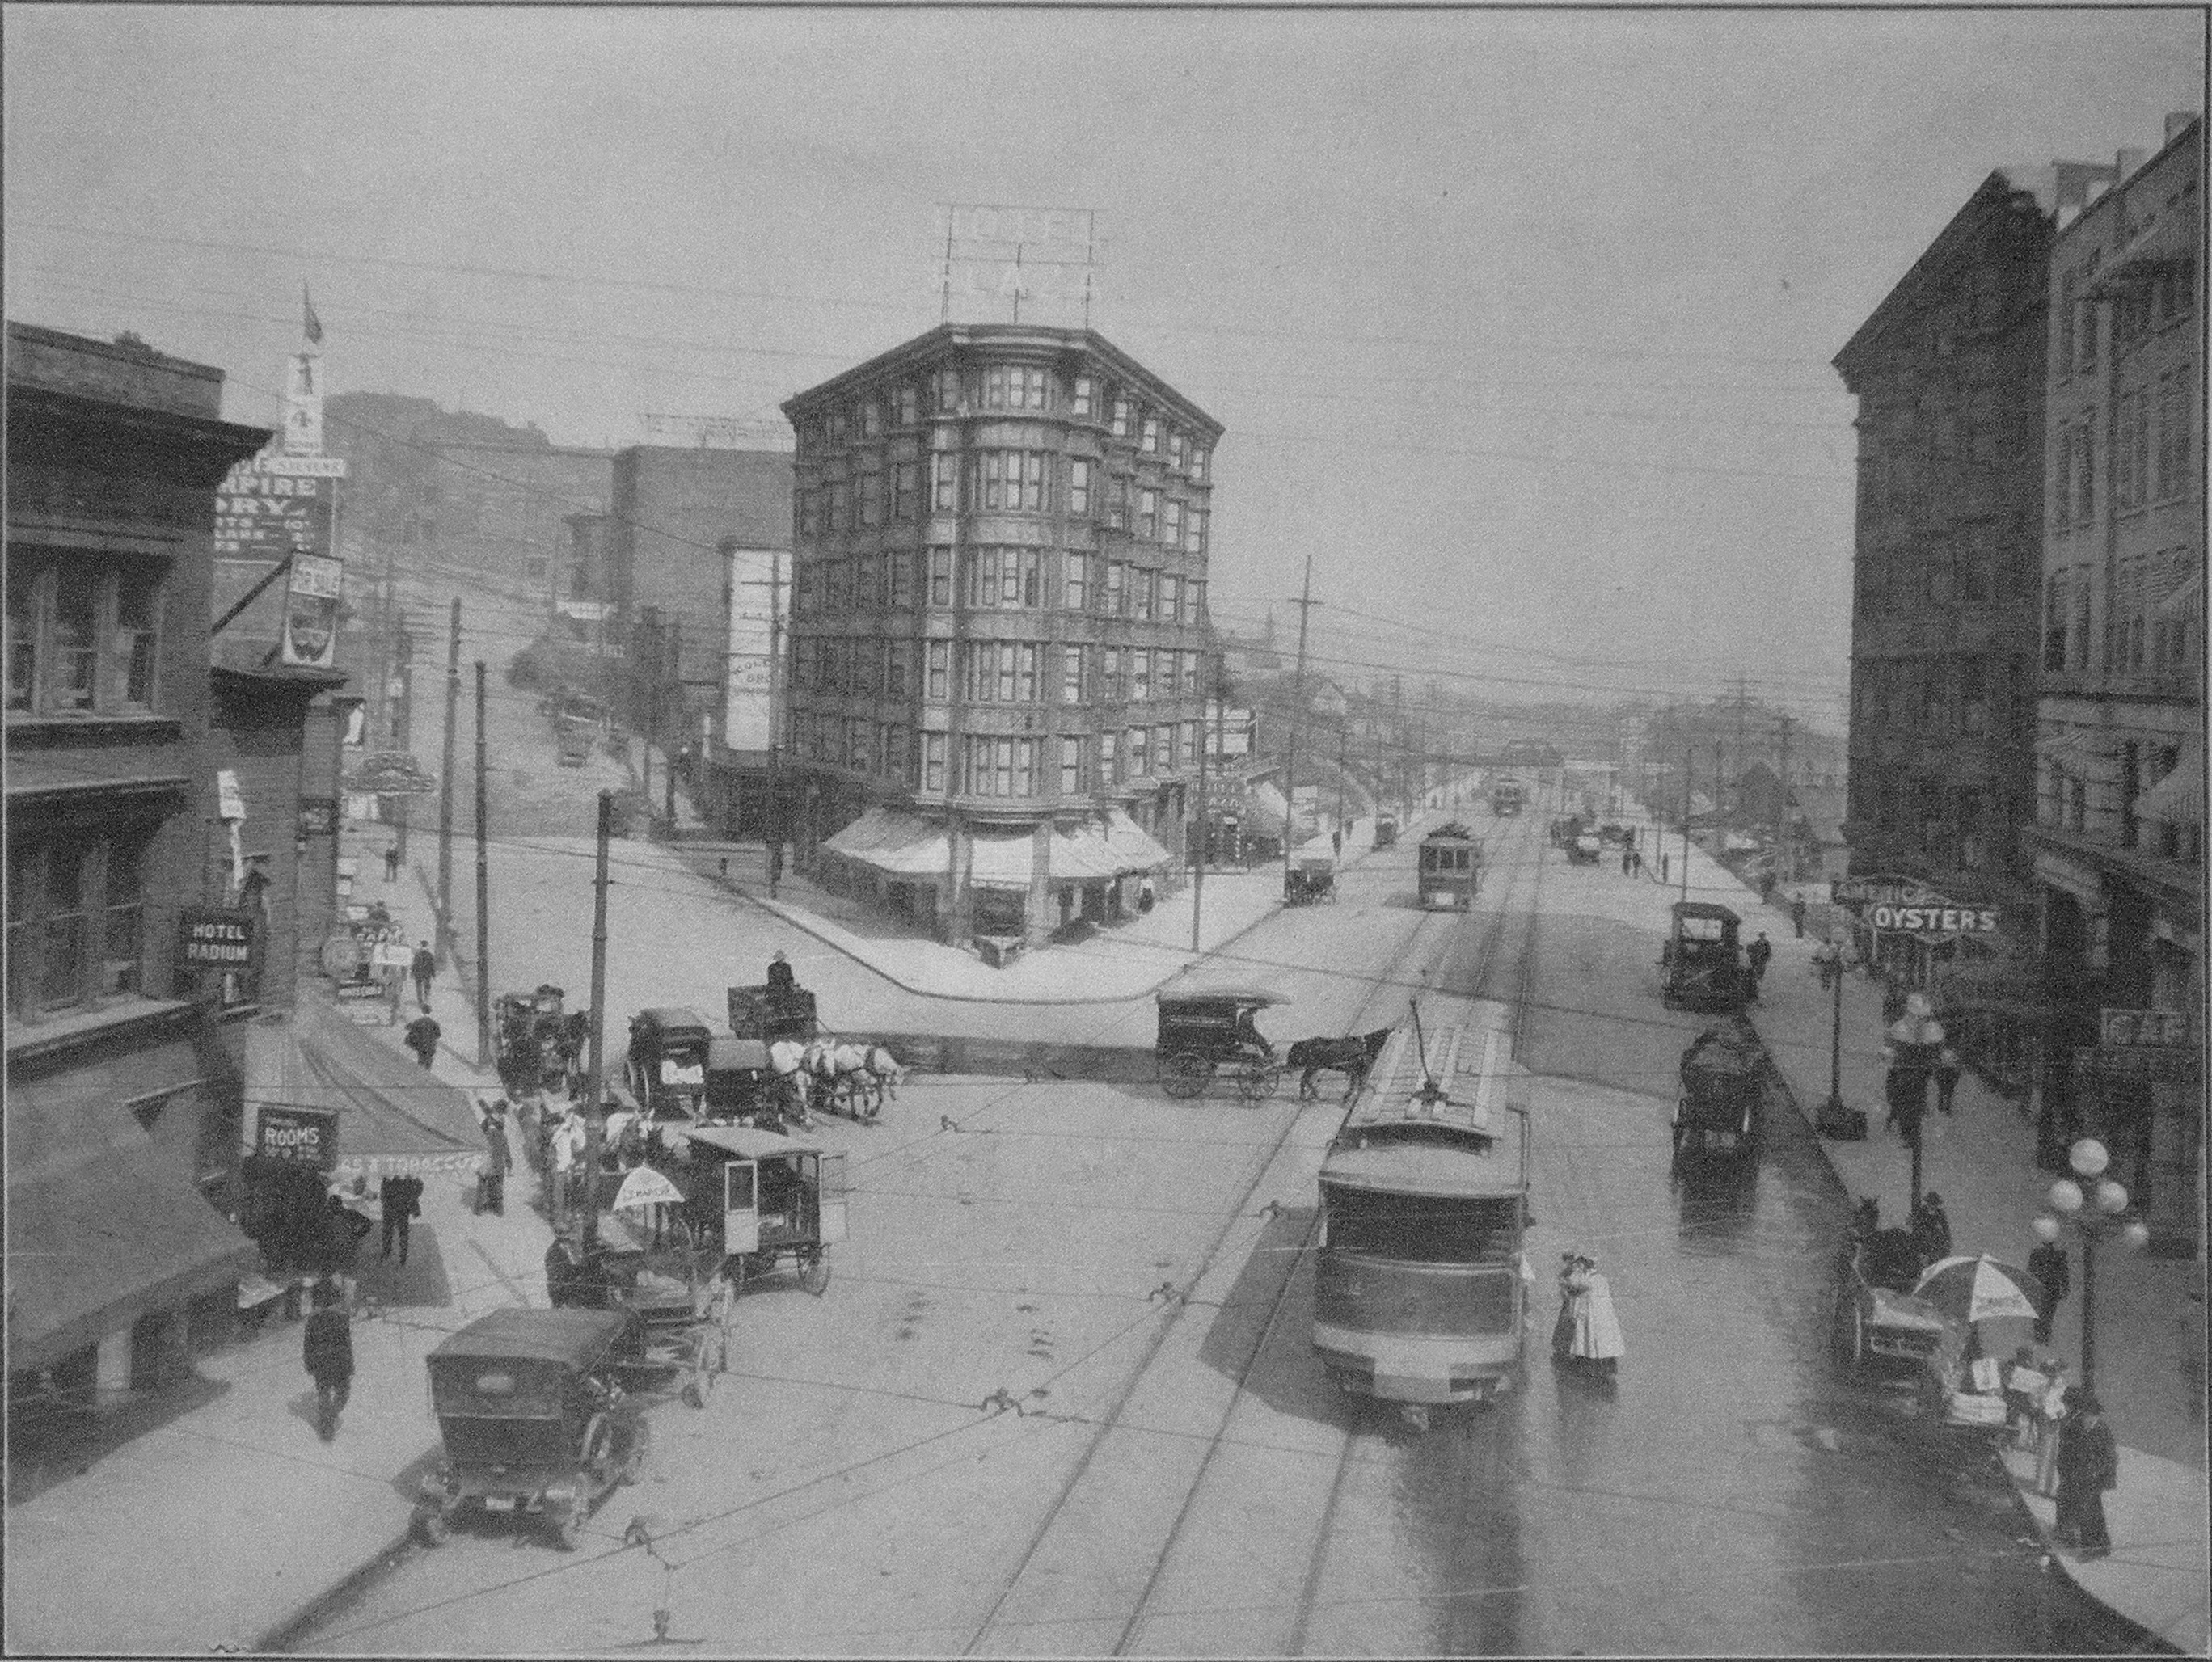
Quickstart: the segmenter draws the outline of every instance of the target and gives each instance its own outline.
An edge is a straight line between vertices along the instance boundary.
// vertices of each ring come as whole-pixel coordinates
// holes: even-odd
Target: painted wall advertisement
[[[331,669],[335,664],[339,603],[343,591],[343,565],[340,560],[297,550],[292,556],[281,644],[281,660],[283,664],[322,669]]]

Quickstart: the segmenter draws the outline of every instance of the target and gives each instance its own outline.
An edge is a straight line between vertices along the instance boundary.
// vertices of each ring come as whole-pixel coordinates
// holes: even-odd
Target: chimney
[[[2148,151],[2141,148],[2123,148],[2117,154],[2116,182],[2124,182],[2142,166],[2148,157]]]
[[[2168,112],[2165,118],[2164,126],[2165,142],[2171,144],[2192,123],[2198,119],[2197,112],[2189,111]]]

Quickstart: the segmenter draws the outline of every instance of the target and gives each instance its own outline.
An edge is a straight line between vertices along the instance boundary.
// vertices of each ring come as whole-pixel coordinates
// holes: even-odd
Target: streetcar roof
[[[1400,1028],[1387,1043],[1370,1078],[1370,1088],[1346,1119],[1337,1141],[1347,1146],[1357,1132],[1415,1126],[1439,1128],[1472,1139],[1498,1137],[1510,1117],[1506,1107],[1506,1075],[1510,1058],[1510,1039],[1499,1030],[1462,1026],[1426,1034],[1425,1053],[1412,1027]]]
[[[1157,1001],[1164,1005],[1211,1003],[1259,1005],[1262,1006],[1291,1002],[1290,995],[1279,988],[1255,984],[1190,985],[1178,984],[1156,992]]]
[[[668,1126],[669,1133],[722,1151],[734,1157],[756,1161],[819,1153],[819,1145],[767,1131],[738,1126]]]
[[[1320,1174],[1322,1184],[1349,1188],[1458,1198],[1510,1198],[1524,1190],[1516,1125],[1510,1137],[1483,1138],[1463,1134],[1435,1136],[1425,1130],[1389,1130],[1352,1141],[1347,1134],[1325,1159]]]

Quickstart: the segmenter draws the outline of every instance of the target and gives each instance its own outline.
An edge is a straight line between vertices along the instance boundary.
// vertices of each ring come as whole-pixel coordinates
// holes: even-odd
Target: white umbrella
[[[2024,1271],[1985,1255],[1950,1257],[1929,1267],[1915,1289],[1915,1295],[1972,1325],[1986,1320],[2010,1318],[2035,1319],[2038,1311],[2029,1289],[2039,1285]]]
[[[667,1176],[648,1166],[640,1166],[630,1172],[624,1180],[613,1203],[614,1210],[635,1209],[658,1204],[682,1204],[687,1197]]]

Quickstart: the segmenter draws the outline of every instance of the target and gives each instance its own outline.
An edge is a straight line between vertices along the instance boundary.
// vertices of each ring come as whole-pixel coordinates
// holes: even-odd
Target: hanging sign
[[[2100,1010],[2100,1046],[2106,1049],[2145,1049],[2194,1046],[2197,1041],[2195,1021],[2191,1012],[2166,1010],[2106,1007]]]
[[[185,907],[179,910],[176,961],[180,972],[210,968],[243,972],[252,967],[258,943],[258,913],[243,908]]]
[[[1946,936],[1975,933],[1996,933],[2000,928],[2000,913],[1997,907],[1958,906],[1937,897],[1929,903],[1916,905],[1875,904],[1866,910],[1867,923],[1878,931],[1926,936]]]
[[[326,670],[334,667],[337,633],[337,609],[343,592],[343,561],[301,550],[293,553],[281,645],[281,660],[283,664]]]
[[[258,1104],[253,1152],[262,1157],[328,1170],[336,1165],[337,1155],[337,1113],[335,1110]]]

